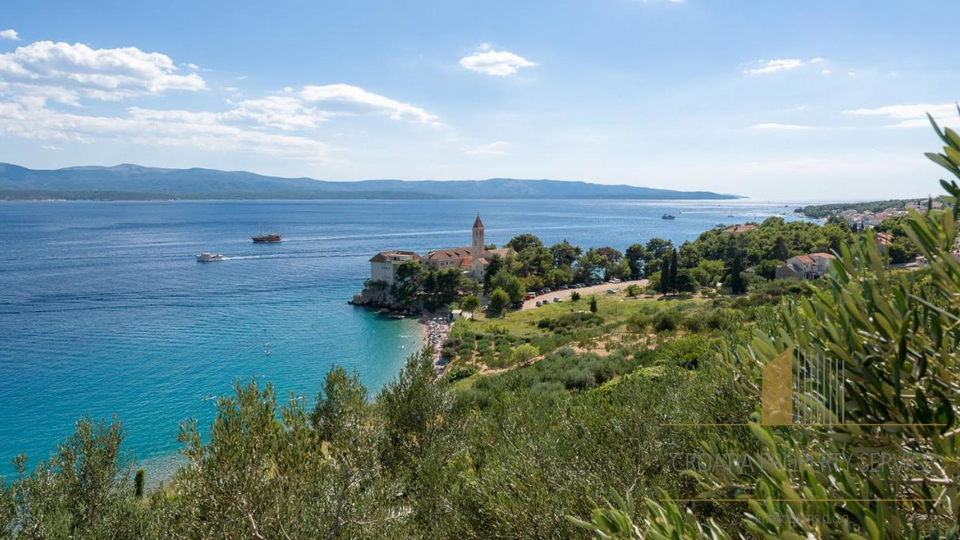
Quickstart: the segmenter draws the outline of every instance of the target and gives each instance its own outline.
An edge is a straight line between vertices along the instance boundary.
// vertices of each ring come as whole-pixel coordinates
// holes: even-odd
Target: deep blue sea
[[[214,416],[214,402],[202,398],[230,392],[233,382],[256,376],[275,385],[282,402],[289,391],[313,400],[329,367],[338,364],[356,372],[374,393],[392,378],[420,340],[420,326],[413,320],[389,320],[345,303],[369,275],[368,259],[378,251],[394,248],[419,250],[470,245],[470,226],[479,210],[486,225],[486,242],[500,245],[521,232],[533,232],[549,244],[565,239],[584,246],[610,245],[620,249],[656,236],[682,242],[717,224],[757,220],[782,213],[791,220],[796,203],[720,202],[534,201],[74,202],[0,203],[0,476],[14,473],[10,460],[21,451],[28,453],[30,467],[48,456],[82,416],[119,418],[125,423],[127,452],[150,470],[169,470],[179,446],[175,439],[180,421],[194,417],[206,428]],[[285,236],[281,244],[254,245],[250,240],[261,222]],[[204,251],[224,253],[228,261],[198,265],[194,254]],[[674,221],[660,219],[665,211],[677,215]]]

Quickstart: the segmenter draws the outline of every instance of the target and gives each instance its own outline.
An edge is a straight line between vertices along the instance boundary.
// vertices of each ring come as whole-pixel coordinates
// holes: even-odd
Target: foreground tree
[[[737,383],[744,398],[759,402],[762,368],[782,352],[795,347],[809,356],[829,358],[842,375],[845,401],[831,404],[830,394],[801,392],[797,406],[803,411],[828,417],[822,425],[761,426],[756,412],[750,428],[768,458],[748,454],[743,461],[751,467],[713,467],[689,474],[700,483],[701,498],[742,499],[744,526],[758,538],[957,538],[960,515],[960,336],[960,260],[955,256],[960,194],[956,181],[941,181],[952,209],[922,215],[910,210],[907,234],[931,265],[928,272],[890,273],[872,235],[860,235],[852,245],[841,245],[839,260],[810,298],[788,298],[749,346],[728,355],[727,360],[742,373]],[[628,499],[619,499],[613,507],[596,509],[589,519],[574,522],[603,538],[729,538],[716,521],[700,519],[692,510],[674,502],[660,502],[669,497],[665,492],[659,501],[648,499],[639,521]],[[943,153],[928,155],[960,180],[960,137],[950,129],[943,132],[933,123],[946,146]],[[724,439],[704,441],[704,455],[722,455],[730,449]],[[826,413],[839,405],[841,417]],[[881,452],[885,459],[862,460]]]

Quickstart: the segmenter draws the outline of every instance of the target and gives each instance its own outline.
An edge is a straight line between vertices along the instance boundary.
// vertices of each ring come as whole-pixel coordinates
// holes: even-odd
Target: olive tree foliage
[[[365,401],[366,392],[356,378],[335,367],[327,376],[325,387],[312,414],[306,410],[303,400],[291,395],[288,404],[278,407],[272,386],[261,387],[257,381],[235,386],[236,396],[219,400],[208,443],[204,443],[194,421],[183,423],[180,436],[189,465],[180,468],[172,483],[177,499],[164,506],[169,518],[167,526],[189,538],[327,538],[360,535],[374,527],[389,527],[391,519],[380,504],[393,490],[388,479],[383,478],[378,457],[381,428],[371,420]]]
[[[56,538],[109,539],[135,538],[144,535],[142,507],[134,501],[130,462],[123,457],[120,446],[124,438],[122,425],[117,421],[109,422],[84,419],[77,422],[74,433],[63,442],[49,459],[40,463],[31,474],[26,472],[26,456],[21,454],[14,461],[19,475],[13,483],[3,485],[0,495],[0,517],[3,521],[1,536],[32,539]]]
[[[688,474],[699,482],[703,498],[741,498],[743,527],[759,538],[957,538],[960,502],[960,260],[955,256],[960,190],[955,181],[941,181],[952,209],[909,214],[907,234],[931,266],[922,272],[891,272],[884,267],[884,258],[871,236],[861,235],[850,245],[841,245],[833,270],[808,298],[791,298],[781,304],[774,325],[766,325],[749,346],[740,348],[727,359],[739,372],[738,385],[744,398],[759,404],[761,368],[790,347],[837,361],[844,369],[843,421],[829,413],[823,399],[803,394],[804,405],[827,415],[828,425],[774,427],[761,425],[755,412],[750,428],[770,459],[749,456],[750,468],[714,468]],[[604,538],[698,538],[706,535],[723,538],[723,529],[676,503],[648,500],[644,525],[634,527],[631,515],[616,507],[595,510],[590,520],[577,523]],[[933,124],[946,146],[943,153],[929,155],[960,179],[960,136],[950,129],[942,131]],[[727,451],[725,441],[715,438],[703,442],[705,454],[718,455]],[[824,456],[844,456],[849,459],[828,460]]]

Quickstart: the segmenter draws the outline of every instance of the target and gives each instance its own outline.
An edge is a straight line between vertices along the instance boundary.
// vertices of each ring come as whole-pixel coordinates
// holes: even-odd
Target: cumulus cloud
[[[472,155],[505,155],[510,144],[505,141],[495,141],[490,143],[468,148],[464,152],[465,154]]]
[[[298,94],[307,104],[324,104],[340,106],[345,114],[354,114],[358,112],[371,112],[385,115],[392,119],[401,120],[407,120],[435,125],[439,125],[439,118],[435,115],[428,113],[423,109],[409,104],[400,102],[365,90],[359,87],[345,84],[333,84],[321,86],[306,86]]]
[[[480,45],[475,53],[460,59],[459,64],[466,69],[480,73],[497,76],[507,76],[515,73],[521,68],[537,66],[537,64],[511,52],[493,50],[491,45],[485,43]]]
[[[801,59],[786,59],[764,60],[759,61],[743,69],[744,73],[753,75],[760,74],[768,74],[793,70],[808,65],[821,63],[825,61],[823,58],[816,57],[806,61]]]
[[[299,130],[308,130],[317,128],[319,124],[331,118],[335,113],[308,106],[298,96],[282,95],[276,95],[258,99],[251,99],[240,101],[236,108],[222,115],[223,120],[247,120],[260,125],[288,131]]]
[[[801,125],[795,124],[771,123],[762,123],[751,126],[751,129],[771,131],[800,131],[814,129],[810,126]]]
[[[206,88],[205,82],[197,73],[179,74],[179,69],[168,56],[160,53],[146,53],[134,47],[107,49],[94,49],[81,43],[71,44],[61,42],[39,41],[0,55],[0,81],[6,83],[7,91],[19,91],[23,93],[44,92],[49,98],[62,103],[77,104],[80,98],[103,100],[116,100],[143,95],[160,94],[168,90],[198,91]]]
[[[49,108],[41,99],[24,98],[16,101],[0,102],[0,133],[45,141],[93,143],[102,141],[125,142],[163,146],[198,148],[213,151],[236,151],[251,152],[322,163],[330,162],[337,147],[305,137],[271,133],[224,123],[221,114],[180,110],[158,110],[130,107],[123,116],[99,116],[68,113]]]
[[[16,30],[12,29],[8,29],[0,31],[0,39],[4,39],[8,40],[19,41],[20,39]]]
[[[206,89],[205,80],[195,73],[181,73],[182,67],[196,68],[193,64],[175,64],[169,56],[159,53],[145,53],[136,48],[94,49],[86,45],[40,41],[0,55],[0,134],[34,139],[53,144],[65,142],[129,142],[163,146],[179,146],[222,151],[253,152],[316,162],[330,162],[337,147],[315,139],[310,133],[334,117],[370,115],[439,126],[439,118],[421,108],[346,84],[307,86],[299,90],[288,88],[262,97],[227,101],[228,106],[220,110],[193,111],[176,108],[164,109],[129,106],[120,113],[99,114],[88,112],[99,103],[163,94],[173,90],[196,91]],[[75,112],[70,106],[84,109]]]
[[[883,127],[892,128],[904,128],[929,127],[929,122],[926,116],[927,112],[939,121],[952,120],[956,118],[957,111],[956,104],[927,104],[893,105],[870,109],[866,108],[844,110],[843,113],[849,116],[860,117],[879,117],[891,122]]]

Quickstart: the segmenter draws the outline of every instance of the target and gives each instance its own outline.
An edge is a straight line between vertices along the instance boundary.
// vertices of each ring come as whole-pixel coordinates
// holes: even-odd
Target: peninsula
[[[539,179],[494,178],[482,180],[419,180],[411,181],[391,179],[348,181],[330,181],[307,178],[286,178],[266,176],[244,171],[226,171],[199,168],[181,169],[147,167],[125,164],[110,167],[86,166],[47,170],[31,169],[12,164],[0,163],[0,200],[143,200],[278,199],[299,200],[322,199],[607,199],[652,200],[738,199],[742,196],[702,191],[681,191],[624,185],[611,185],[574,181]]]

